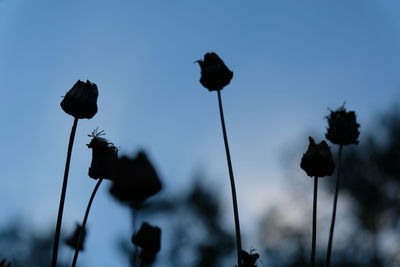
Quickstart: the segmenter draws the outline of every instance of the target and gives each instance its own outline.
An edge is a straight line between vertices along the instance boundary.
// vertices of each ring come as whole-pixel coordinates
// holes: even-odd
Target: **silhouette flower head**
[[[138,232],[132,236],[132,243],[138,247],[142,248],[140,255],[140,257],[143,263],[150,264],[154,261],[157,254],[160,250],[161,245],[161,228],[154,226],[152,226],[146,222],[144,222]]]
[[[316,144],[312,137],[309,137],[309,146],[307,150],[303,155],[300,166],[307,174],[308,176],[313,177],[320,177],[329,176],[333,174],[335,166],[333,161],[331,152],[330,148],[324,140],[320,144]]]
[[[106,139],[100,136],[104,135],[103,131],[98,132],[96,128],[88,137],[92,137],[91,142],[87,146],[92,149],[92,160],[91,165],[89,169],[89,176],[94,179],[98,179],[99,178],[113,180],[115,179],[116,167],[118,160],[118,149],[111,143]]]
[[[135,207],[138,207],[143,201],[159,192],[162,187],[160,180],[156,171],[148,159],[145,153],[142,151],[137,154],[135,158],[130,158],[126,156],[119,159],[117,165],[116,178],[113,182],[109,192],[120,201],[131,204]]]
[[[256,263],[259,257],[260,257],[258,253],[252,253],[255,251],[251,250],[250,253],[246,252],[247,251],[242,250],[241,257],[242,255],[242,261],[243,265],[241,266],[246,267],[257,267]]]
[[[201,74],[200,83],[206,88],[210,91],[215,91],[222,90],[225,86],[229,84],[233,76],[233,72],[227,68],[227,67],[221,59],[216,53],[212,52],[204,54],[204,59],[196,61],[200,66],[201,70]]]
[[[11,267],[11,263],[7,263],[6,259],[3,259],[0,263],[0,267]]]
[[[138,232],[133,235],[132,238],[132,242],[133,244],[138,246],[145,250],[156,252],[160,251],[161,234],[161,230],[159,227],[153,226],[146,222],[144,222],[141,226]]]
[[[360,133],[359,130],[360,124],[357,123],[356,119],[356,115],[354,111],[347,111],[343,106],[335,111],[331,111],[330,115],[327,117],[328,121],[328,127],[326,135],[326,138],[335,144],[342,145],[354,144],[358,144],[358,138]]]
[[[60,104],[63,110],[68,114],[76,118],[81,119],[85,118],[90,119],[96,114],[98,109],[97,105],[98,91],[97,85],[87,80],[86,83],[78,80],[75,84],[66,94]]]
[[[66,245],[75,250],[78,245],[78,240],[80,232],[82,228],[83,227],[79,224],[76,224],[75,230],[74,230],[73,234],[66,238],[64,242],[65,242]],[[83,232],[83,234],[81,242],[79,246],[79,250],[82,251],[84,250],[84,243],[86,235],[86,229],[84,229]]]

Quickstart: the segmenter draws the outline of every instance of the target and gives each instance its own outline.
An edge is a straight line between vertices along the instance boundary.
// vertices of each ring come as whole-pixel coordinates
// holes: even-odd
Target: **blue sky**
[[[245,234],[254,224],[254,220],[262,210],[285,193],[282,184],[285,177],[282,160],[284,153],[298,147],[299,158],[307,145],[306,133],[313,132],[317,140],[323,138],[328,107],[335,108],[346,102],[348,109],[356,110],[363,129],[373,126],[378,112],[384,110],[399,98],[400,76],[400,19],[398,15],[400,4],[396,1],[168,1],[99,1],[1,0],[0,5],[0,108],[2,151],[0,155],[0,225],[19,215],[39,229],[55,221],[68,137],[73,119],[58,107],[62,96],[78,79],[94,81],[99,87],[99,112],[92,120],[80,120],[73,155],[64,221],[65,228],[70,230],[81,217],[94,181],[86,176],[91,154],[85,146],[89,141],[87,134],[97,127],[104,129],[109,139],[121,148],[121,153],[133,153],[140,148],[147,150],[165,182],[165,192],[179,192],[191,185],[195,173],[200,170],[222,190],[224,196],[229,199],[227,171],[218,114],[216,94],[208,92],[199,82],[199,68],[194,62],[210,51],[216,51],[234,73],[232,83],[222,91],[239,197],[240,212],[246,214],[243,227]],[[91,232],[103,234],[89,236],[88,246],[104,253],[95,258],[95,252],[89,250],[79,258],[90,266],[110,266],[117,257],[113,249],[115,237],[129,231],[129,217],[126,211],[109,198],[104,185],[97,196],[89,222]],[[245,240],[247,248],[255,242]],[[227,202],[227,217],[232,212]]]

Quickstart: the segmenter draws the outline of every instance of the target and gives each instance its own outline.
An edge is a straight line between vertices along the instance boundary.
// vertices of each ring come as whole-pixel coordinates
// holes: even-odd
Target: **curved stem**
[[[242,267],[241,253],[242,249],[241,246],[241,242],[240,225],[239,220],[238,207],[236,193],[235,184],[232,165],[231,160],[229,148],[227,136],[225,124],[222,103],[221,94],[220,90],[217,91],[218,95],[218,99],[220,115],[222,128],[225,147],[226,154],[229,173],[230,179],[232,196],[234,215],[235,227],[237,247],[237,253],[238,267]]]
[[[314,185],[313,204],[313,213],[312,232],[312,240],[311,259],[311,267],[314,267],[315,265],[315,260],[316,242],[316,238],[317,218],[317,202],[318,182],[318,177],[315,177],[314,180]]]
[[[329,236],[328,246],[327,250],[326,267],[330,267],[331,258],[332,252],[332,246],[333,238],[335,223],[336,216],[337,204],[339,189],[340,184],[341,160],[342,155],[343,145],[339,145],[338,158],[338,162],[337,175],[336,182],[334,199],[332,216],[331,221]]]
[[[59,206],[58,213],[57,222],[56,226],[54,242],[53,246],[53,250],[51,266],[56,267],[57,265],[58,250],[60,237],[61,228],[63,212],[66,193],[67,187],[69,170],[72,152],[75,135],[78,122],[78,118],[74,118],[74,120],[70,135],[66,162],[62,187]]]
[[[88,203],[86,210],[81,227],[77,241],[77,244],[75,250],[73,261],[71,266],[74,267],[75,267],[77,262],[78,256],[80,249],[83,237],[83,233],[84,233],[88,217],[92,204],[93,201],[98,189],[101,184],[103,180],[104,179],[99,179],[94,188]]]

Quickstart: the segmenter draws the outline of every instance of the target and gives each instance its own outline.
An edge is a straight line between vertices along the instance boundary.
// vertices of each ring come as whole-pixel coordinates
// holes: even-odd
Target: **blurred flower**
[[[201,70],[201,74],[200,83],[206,88],[210,91],[222,90],[225,86],[229,84],[233,76],[233,72],[228,69],[227,67],[217,54],[213,52],[204,54],[204,60],[200,60],[196,61],[200,66]]]
[[[260,257],[258,253],[252,253],[255,251],[251,250],[250,253],[248,253],[246,251],[242,250],[242,255],[241,253],[242,259],[243,267],[257,267],[256,263],[259,257]]]
[[[142,248],[143,249],[150,251],[158,252],[160,250],[161,234],[161,230],[159,227],[153,226],[146,222],[144,222],[141,226],[138,232],[133,235],[132,238],[132,243]]]
[[[96,84],[92,83],[87,80],[85,83],[79,80],[75,84],[66,94],[60,104],[63,110],[68,114],[79,119],[85,118],[90,119],[96,114],[98,109],[97,105],[98,91]]]
[[[91,165],[89,169],[89,176],[94,179],[98,179],[98,178],[114,180],[116,171],[116,167],[118,160],[118,149],[114,145],[104,138],[100,137],[103,133],[103,131],[97,132],[97,128],[89,136],[93,138],[87,146],[92,149],[92,160]]]
[[[358,144],[358,138],[360,133],[358,128],[360,127],[356,120],[356,115],[354,111],[347,112],[343,105],[335,111],[331,111],[330,115],[327,117],[328,121],[328,127],[326,135],[326,138],[335,144],[342,145],[354,144]]]
[[[308,176],[313,177],[319,177],[328,176],[332,175],[335,167],[332,156],[330,148],[324,140],[320,144],[316,144],[312,137],[309,137],[309,146],[307,151],[303,155],[300,166],[307,174]]]
[[[3,259],[0,263],[0,267],[11,267],[11,263],[8,263],[7,265],[6,259]]]
[[[154,261],[157,254],[160,250],[161,236],[161,228],[154,226],[152,226],[146,222],[144,222],[138,232],[132,236],[132,243],[142,248],[140,255],[140,257],[143,263],[150,264]]]
[[[111,194],[120,201],[132,204],[136,206],[140,205],[143,201],[157,193],[162,189],[162,185],[156,171],[148,159],[145,153],[142,151],[137,154],[136,158],[123,157],[118,160],[116,175],[116,179],[114,180],[110,189]]]
[[[73,234],[66,238],[64,242],[65,242],[66,245],[75,250],[78,245],[78,241],[80,230],[81,232],[82,227],[80,224],[76,224],[75,230],[74,230]],[[81,243],[79,246],[79,250],[84,250],[84,243],[86,235],[86,229],[84,229],[82,238]]]

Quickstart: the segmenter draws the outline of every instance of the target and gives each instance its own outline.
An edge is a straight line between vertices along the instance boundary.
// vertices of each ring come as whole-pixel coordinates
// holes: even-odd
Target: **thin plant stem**
[[[79,119],[75,117],[74,120],[70,135],[67,154],[66,162],[63,181],[59,205],[57,221],[55,232],[54,244],[53,245],[53,250],[51,266],[56,267],[57,265],[58,250],[60,237],[61,228],[64,205],[67,187],[69,170],[72,152],[74,140],[78,122]]]
[[[71,267],[75,267],[76,265],[80,249],[83,244],[82,245],[82,241],[87,221],[92,204],[92,203],[97,192],[103,180],[104,179],[99,179],[94,188],[89,200],[85,213],[80,230],[78,237],[73,260]]]
[[[219,109],[224,141],[226,154],[230,180],[232,196],[234,214],[235,228],[236,235],[237,251],[237,255],[238,267],[242,267],[241,250],[242,252],[241,241],[240,226],[237,199],[235,185],[233,170],[231,160],[229,147],[228,142],[223,111],[221,94],[220,90],[217,90],[218,96]]]
[[[317,202],[318,182],[318,177],[314,177],[314,185],[313,204],[313,213],[312,232],[312,240],[311,259],[311,267],[314,267],[315,265],[315,261],[316,243],[316,239],[317,219]]]
[[[335,193],[334,198],[333,209],[330,228],[328,245],[327,252],[326,263],[326,267],[330,267],[332,251],[332,246],[334,230],[336,217],[337,203],[339,190],[341,173],[341,161],[342,155],[343,145],[339,145],[338,158],[337,176],[336,180]]]
[[[138,214],[140,209],[139,207],[133,206],[132,209],[132,222],[134,235],[136,233],[137,225]],[[133,266],[137,266],[139,251],[138,247],[136,246],[134,247],[133,258]]]

